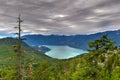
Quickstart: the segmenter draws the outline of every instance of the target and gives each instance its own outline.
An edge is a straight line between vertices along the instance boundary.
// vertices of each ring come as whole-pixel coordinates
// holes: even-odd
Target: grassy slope
[[[17,55],[17,54],[19,54],[14,52],[14,48],[13,46],[17,44],[17,40],[12,38],[3,38],[5,39],[0,39],[0,78],[3,78],[7,80],[18,80],[18,60]],[[50,66],[55,64],[59,62],[58,60],[54,59],[51,58],[38,51],[35,50],[26,44],[27,43],[22,42],[22,50],[26,50],[24,51],[26,52],[22,53],[23,58],[22,56],[22,63],[24,80],[31,80],[29,79],[30,75],[30,71],[29,73],[30,69],[29,71],[30,67],[29,67],[31,63],[33,67],[33,71],[40,66],[41,66],[42,63],[45,63],[49,65]]]
[[[0,39],[0,65],[4,64],[8,65],[12,63],[18,63],[16,62],[17,60],[17,54],[19,54],[14,52],[14,49],[13,44],[14,46],[17,42],[17,40],[12,38],[3,38],[5,39]],[[29,61],[31,58],[32,60],[34,56],[34,61],[35,63],[39,63],[43,61],[51,62],[58,61],[47,56],[42,53],[35,50],[23,42],[22,43],[22,47],[24,51],[25,49],[25,52],[23,54],[24,59],[25,59]]]
[[[17,52],[16,54],[13,50],[13,47],[11,46],[0,46],[0,64],[8,64],[12,62],[15,62],[17,59]],[[36,61],[39,62],[44,60],[44,57],[42,57],[39,55],[34,53],[28,52],[26,52],[22,54],[24,55],[24,56],[27,60],[27,58],[32,59],[34,55],[35,59],[35,63]]]

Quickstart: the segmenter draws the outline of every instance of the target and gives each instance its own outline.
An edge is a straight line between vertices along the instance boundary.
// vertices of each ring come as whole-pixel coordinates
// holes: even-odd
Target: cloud
[[[22,24],[23,34],[42,34],[47,35],[51,34],[66,35],[85,34],[89,34],[99,32],[110,30],[113,30],[120,29],[119,24],[120,26],[120,9],[119,11],[120,4],[120,0],[77,0],[10,0],[12,1],[4,0],[0,0],[0,33],[5,33],[9,34],[14,33],[18,30],[15,30],[14,27],[17,26],[17,22],[16,24],[18,14],[21,13],[22,17],[22,18],[24,21]]]

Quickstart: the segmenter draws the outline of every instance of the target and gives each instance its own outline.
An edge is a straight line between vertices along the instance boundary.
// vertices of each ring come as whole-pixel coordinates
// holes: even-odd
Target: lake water
[[[52,46],[44,45],[47,47],[51,49],[51,50],[45,53],[47,55],[53,58],[62,59],[66,59],[71,58],[84,53],[87,53],[87,51],[82,50],[74,48],[67,46]]]

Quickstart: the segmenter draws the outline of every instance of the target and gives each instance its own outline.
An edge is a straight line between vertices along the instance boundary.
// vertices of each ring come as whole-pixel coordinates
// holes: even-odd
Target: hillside
[[[34,76],[35,80],[120,80],[120,54],[119,49],[115,47],[115,42],[105,36],[102,36],[102,37],[90,43],[89,47],[95,47],[94,49],[90,50],[88,54],[84,54],[82,55],[71,59],[63,60],[58,64],[54,65],[56,66],[51,66],[43,65],[40,67],[36,69],[36,72]],[[99,42],[99,44],[93,44],[96,43]],[[98,47],[100,48],[95,48]]]
[[[43,68],[39,68],[35,71],[37,72],[35,75],[35,80],[120,80],[120,64],[119,66],[120,58],[120,54],[118,58],[117,56],[119,55],[114,55],[109,55],[108,61],[104,64],[100,61],[100,58],[96,59],[100,62],[99,63],[97,66],[94,62],[94,59],[90,59],[92,58],[89,56],[93,56],[93,54],[88,54],[90,55],[84,55],[80,57],[79,55],[79,57],[68,60],[61,61],[61,63],[51,67],[47,66],[46,68],[42,67]],[[113,57],[113,56],[114,56],[114,60]]]
[[[60,35],[62,36],[58,35],[45,35],[47,36],[43,35],[28,35],[22,36],[28,39],[25,41],[25,42],[30,45],[32,46],[45,45],[67,45],[71,47],[77,48],[85,50],[88,50],[88,43],[95,40],[96,39],[100,37],[105,34],[107,34],[109,38],[114,39],[112,40],[116,41],[118,47],[120,44],[120,30],[115,30],[117,31],[110,31],[93,34],[87,35],[78,35],[68,36],[62,35],[64,36]]]
[[[108,35],[103,35],[103,36],[99,38],[94,41],[90,42],[88,45],[91,49],[90,48],[89,53],[80,55],[76,57],[70,59],[58,60],[52,59],[39,52],[38,52],[33,49],[23,42],[24,46],[24,49],[29,50],[24,53],[23,65],[24,75],[24,80],[29,80],[31,75],[32,75],[33,80],[120,80],[120,58],[120,50],[119,48],[114,45],[116,45],[114,41],[111,39],[106,36]],[[8,80],[17,80],[17,64],[16,53],[13,52],[13,42],[16,42],[16,39],[10,38],[0,39],[1,46],[0,47],[0,55],[1,53],[0,60],[0,78],[4,78]],[[31,65],[32,65],[32,67],[28,66]],[[12,42],[8,41],[11,40]],[[26,48],[25,46],[26,45]]]
[[[10,59],[16,57],[17,57],[17,53],[14,52],[14,47],[13,46],[17,44],[17,39],[11,38],[2,38],[4,39],[0,39],[0,64],[8,64],[9,62],[8,61],[12,62],[16,60],[17,59],[9,60]],[[39,63],[43,61],[47,61],[50,62],[55,61],[55,60],[43,54],[43,53],[33,49],[33,48],[29,46],[24,42],[22,42],[22,48],[25,52],[22,54],[29,59],[33,58],[34,55],[35,61],[35,62]]]
[[[18,76],[17,70],[18,72],[17,68],[18,70],[17,66],[18,68],[18,61],[17,54],[19,53],[15,53],[14,50],[14,45],[18,44],[17,43],[17,39],[11,38],[3,38],[5,39],[0,39],[0,79],[3,78],[3,79],[12,80],[18,80],[17,74]],[[57,61],[58,63],[58,60],[51,58],[43,54],[43,53],[33,49],[33,48],[27,45],[26,43],[22,42],[22,50],[24,50],[24,52],[22,54],[22,65],[24,66],[22,66],[24,73],[24,78],[25,80],[29,79],[30,74],[29,73],[29,66],[31,65],[33,66],[33,70],[43,63],[47,63],[49,66],[55,64]]]

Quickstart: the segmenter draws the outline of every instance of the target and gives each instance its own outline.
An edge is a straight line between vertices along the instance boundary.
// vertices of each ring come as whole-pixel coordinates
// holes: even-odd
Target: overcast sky
[[[111,30],[115,30],[120,29],[120,0],[0,0],[0,34],[2,37],[7,35],[11,33],[15,33],[17,31],[13,28],[18,25],[17,24],[16,22],[17,20],[18,14],[21,13],[24,23],[22,24],[22,28],[24,32],[23,34],[42,34],[47,35],[51,34],[66,35],[85,34],[89,34]]]

